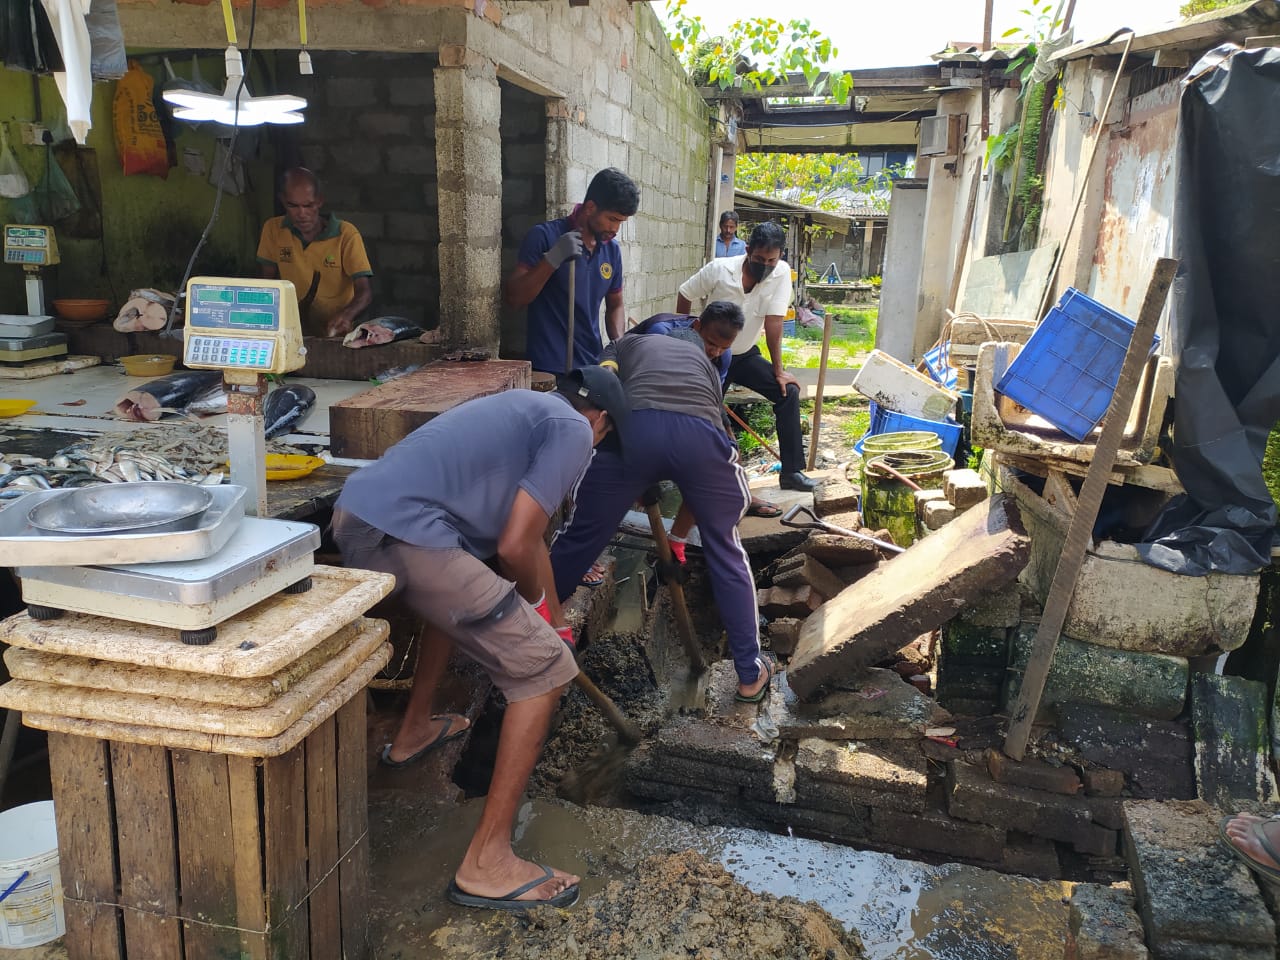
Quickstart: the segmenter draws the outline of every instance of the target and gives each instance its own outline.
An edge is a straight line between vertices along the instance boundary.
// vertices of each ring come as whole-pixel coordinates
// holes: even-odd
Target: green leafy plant
[[[807,19],[780,21],[765,17],[734,21],[723,36],[710,36],[701,17],[688,14],[686,0],[667,0],[665,9],[667,33],[673,48],[694,80],[706,79],[707,83],[721,88],[748,87],[760,91],[769,86],[786,81],[791,73],[802,73],[814,97],[826,96],[841,104],[847,103],[853,79],[845,72],[824,73],[823,67],[839,53],[827,35],[812,27]]]

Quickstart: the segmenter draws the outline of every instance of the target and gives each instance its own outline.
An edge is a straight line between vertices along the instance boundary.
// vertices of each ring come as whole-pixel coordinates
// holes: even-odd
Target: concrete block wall
[[[502,196],[502,273],[504,280],[515,267],[520,244],[529,229],[548,218],[546,148],[548,128],[544,98],[508,83],[501,82]],[[501,347],[504,356],[523,357],[526,340],[524,308],[516,309],[503,305],[500,309]]]
[[[306,78],[307,89],[297,91],[308,98],[307,122],[295,132],[298,159],[320,176],[329,209],[361,230],[374,272],[374,303],[370,315],[391,314],[406,316],[429,328],[437,326],[440,290],[438,260],[439,229],[435,147],[436,125],[433,72],[438,60],[429,54],[401,54],[314,52],[315,79]],[[279,160],[288,163],[283,150]]]

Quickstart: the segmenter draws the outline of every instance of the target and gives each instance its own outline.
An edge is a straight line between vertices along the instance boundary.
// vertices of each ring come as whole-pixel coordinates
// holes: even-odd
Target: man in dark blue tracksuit
[[[607,347],[604,365],[615,364],[631,405],[625,454],[604,444],[599,448],[580,486],[573,523],[554,541],[551,556],[558,595],[565,600],[575,589],[583,573],[610,540],[628,509],[649,487],[662,480],[673,480],[698,521],[702,545],[738,678],[738,699],[757,703],[766,693],[772,668],[760,653],[755,589],[748,558],[736,528],[750,501],[747,479],[738,462],[737,446],[722,424],[722,375],[717,365],[742,325],[741,311],[727,302],[723,314],[711,304],[700,318],[658,315]],[[669,333],[665,337],[638,333]]]

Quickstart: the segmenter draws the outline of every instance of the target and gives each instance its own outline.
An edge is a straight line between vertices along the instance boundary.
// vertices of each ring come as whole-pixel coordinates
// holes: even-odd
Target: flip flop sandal
[[[522,911],[541,906],[551,906],[559,908],[571,907],[577,902],[580,893],[579,884],[574,884],[553,897],[539,900],[523,900],[517,899],[523,894],[544,883],[555,876],[551,868],[538,864],[544,872],[544,875],[518,887],[502,897],[483,897],[467,893],[457,886],[456,881],[451,881],[447,889],[447,898],[457,905],[475,908],[509,911]]]
[[[781,508],[767,501],[755,501],[753,500],[746,512],[747,516],[766,518],[773,518],[780,517],[783,512]]]
[[[595,587],[602,585],[605,580],[604,572],[597,567],[594,563],[585,575],[581,579],[582,586]]]
[[[767,676],[766,680],[757,693],[750,695],[744,695],[736,691],[734,697],[735,702],[753,704],[760,704],[768,695],[775,672],[775,664],[767,658],[762,657],[760,661]]]
[[[453,717],[446,715],[434,715],[432,719],[444,719],[444,726],[439,735],[417,752],[402,760],[398,761],[391,758],[390,753],[393,744],[385,744],[380,756],[380,764],[392,768],[401,768],[409,766],[417,762],[436,749],[465,735],[470,729],[469,723],[461,729],[450,733],[453,723]]]
[[[1280,883],[1280,869],[1258,862],[1234,844],[1226,831],[1226,826],[1240,815],[1234,814],[1220,819],[1218,827],[1220,841],[1233,855],[1252,870],[1273,883]],[[1280,855],[1269,842],[1262,828],[1266,823],[1280,818],[1272,817],[1263,819],[1253,824],[1251,828],[1254,837],[1267,854],[1280,863]]]

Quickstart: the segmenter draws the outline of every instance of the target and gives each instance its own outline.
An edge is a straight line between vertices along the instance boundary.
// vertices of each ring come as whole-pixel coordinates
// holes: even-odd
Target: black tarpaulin
[[[1280,49],[1244,50],[1228,44],[1211,52],[1190,72],[1181,100],[1173,242],[1181,266],[1173,290],[1174,343],[1179,360],[1175,391],[1175,418],[1170,457],[1187,495],[1172,500],[1137,547],[1148,563],[1179,573],[1201,576],[1210,572],[1249,573],[1269,564],[1272,547],[1277,543],[1277,511],[1260,468],[1269,431],[1280,417],[1280,121]]]

